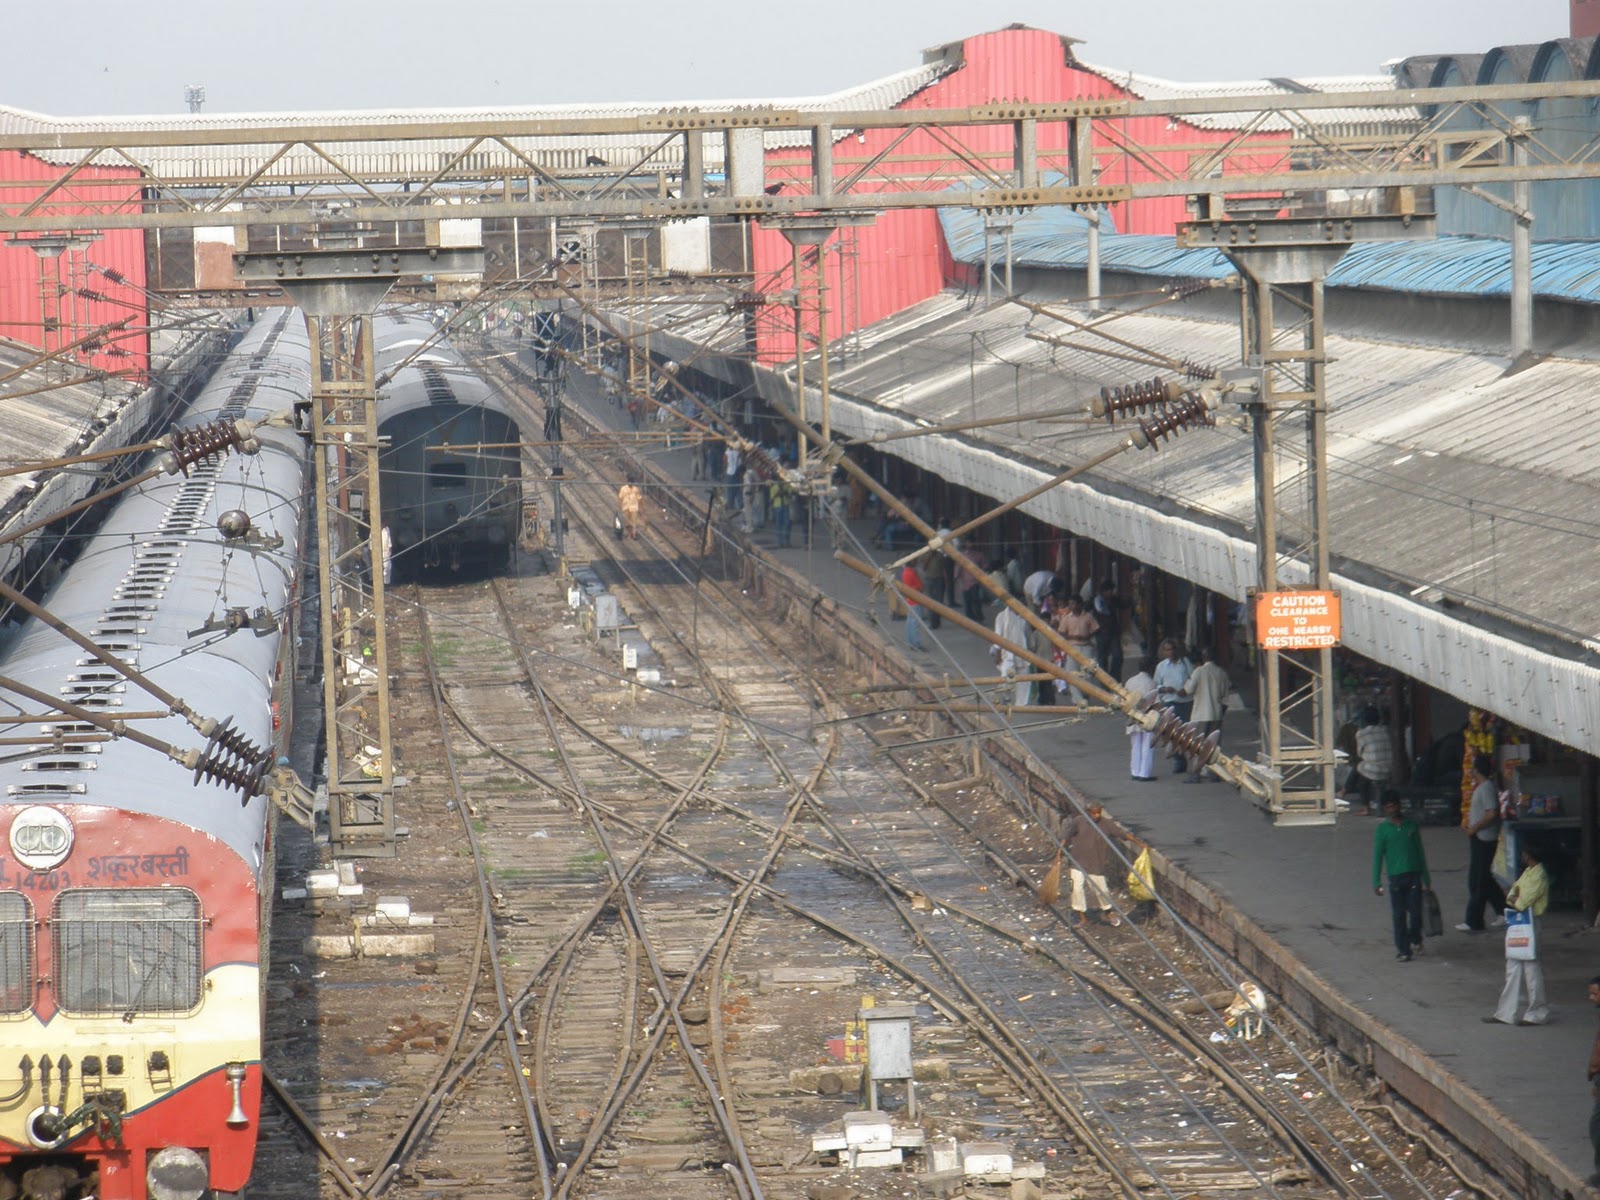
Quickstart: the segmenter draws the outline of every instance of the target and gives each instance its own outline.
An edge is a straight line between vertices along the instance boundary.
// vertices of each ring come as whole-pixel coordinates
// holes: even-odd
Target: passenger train
[[[261,1030],[274,859],[273,808],[255,786],[122,738],[107,740],[88,714],[103,714],[181,750],[204,752],[217,744],[180,716],[138,717],[167,707],[103,661],[35,618],[0,658],[0,736],[38,740],[8,747],[0,768],[0,1196],[25,1200],[185,1200],[240,1192],[252,1172],[262,1086]],[[232,720],[221,741],[260,749],[260,771],[286,748],[294,612],[307,452],[287,418],[310,393],[310,350],[301,314],[284,309],[249,329],[179,424],[178,444],[195,445],[221,420],[258,422],[242,449],[202,458],[126,493],[44,601],[48,611],[203,715]],[[77,713],[50,712],[53,696],[71,702]]]
[[[434,570],[501,569],[507,564],[516,545],[521,513],[519,426],[491,384],[473,369],[427,317],[383,314],[374,323],[380,451],[380,501],[396,576],[414,576]]]

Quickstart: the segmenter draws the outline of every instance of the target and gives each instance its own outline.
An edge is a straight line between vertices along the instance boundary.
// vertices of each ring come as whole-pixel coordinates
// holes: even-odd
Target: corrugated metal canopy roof
[[[86,442],[96,418],[109,417],[125,400],[132,390],[128,385],[115,381],[48,388],[49,381],[42,369],[34,368],[7,379],[0,392],[0,462],[8,464],[32,462],[61,455]],[[0,343],[0,372],[7,375],[33,361],[38,352],[10,343]],[[0,476],[0,510],[21,493],[32,489],[33,474]],[[53,368],[58,375],[62,367]]]
[[[1600,619],[1592,600],[1594,571],[1573,566],[1595,561],[1600,509],[1600,363],[1551,358],[1509,377],[1507,359],[1336,334],[1328,335],[1330,525],[1339,586],[1346,589],[1347,642],[1354,650],[1572,745],[1600,753],[1600,672],[1580,658],[1600,649]],[[922,425],[1084,406],[1100,387],[1152,373],[1094,352],[1096,339],[1007,303],[986,310],[947,293],[870,329],[860,351],[833,365],[835,435],[858,438]],[[1026,511],[1236,599],[1254,582],[1254,477],[1250,434],[1226,424],[1185,434],[1159,451],[1128,452],[1025,505]],[[888,451],[991,498],[1010,499],[1063,468],[1114,448],[1124,429],[1057,420],[895,442]],[[1238,360],[1239,332],[1234,321],[1146,313],[1100,317],[1116,335],[1169,356],[1225,364]],[[697,327],[684,323],[676,335],[652,335],[664,352],[689,361]],[[1472,624],[1473,610],[1530,631],[1512,638]],[[745,377],[751,368],[711,358],[701,368]],[[1054,347],[1029,338],[1031,329],[1067,342]],[[1432,593],[1448,597],[1450,607],[1414,598]],[[783,381],[770,376],[763,386],[787,394]],[[1290,497],[1298,486],[1292,475],[1279,480]]]
[[[1431,240],[1356,244],[1328,274],[1329,287],[1362,288],[1446,296],[1508,296],[1511,289],[1510,243],[1494,238],[1443,236]],[[1236,273],[1224,255],[1212,249],[1183,249],[1166,236],[1101,234],[1101,269],[1177,279],[1223,280]],[[1014,265],[1059,269],[1084,269],[1088,263],[1087,223],[1083,217],[1064,209],[1034,209],[1013,215],[1012,251]],[[1600,303],[1600,241],[1535,241],[1532,262],[1535,295],[1583,303]],[[970,265],[983,263],[985,239],[982,214],[952,207],[938,214],[953,259]],[[1002,253],[1002,240],[990,234],[990,245],[997,256]]]

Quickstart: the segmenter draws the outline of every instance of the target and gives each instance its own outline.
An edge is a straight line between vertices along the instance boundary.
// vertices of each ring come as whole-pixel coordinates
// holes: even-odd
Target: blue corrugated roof
[[[1496,239],[1453,236],[1412,243],[1376,243],[1354,246],[1330,275],[1328,285],[1471,296],[1502,296],[1511,293],[1510,243]],[[1600,304],[1600,242],[1594,241],[1534,242],[1532,254],[1533,289],[1536,295]]]
[[[1401,291],[1440,295],[1502,296],[1510,293],[1510,251],[1508,242],[1490,238],[1444,236],[1426,241],[1358,244],[1343,258],[1328,277],[1328,286]],[[1185,279],[1223,279],[1235,273],[1222,253],[1211,249],[1181,250],[1169,236],[1101,234],[1102,270]],[[1041,208],[1017,214],[1013,220],[1013,263],[1019,266],[1082,270],[1087,264],[1087,218],[1064,208]],[[1536,295],[1587,303],[1600,303],[1600,241],[1554,241],[1533,243],[1533,286]],[[941,209],[939,215],[953,258],[962,263],[982,263],[984,254],[983,215],[971,209]],[[992,235],[995,254],[1003,253],[1000,236]]]

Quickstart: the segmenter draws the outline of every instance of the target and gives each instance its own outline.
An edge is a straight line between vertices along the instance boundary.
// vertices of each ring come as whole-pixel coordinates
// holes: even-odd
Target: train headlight
[[[206,1162],[197,1151],[183,1147],[164,1147],[148,1159],[147,1174],[148,1194],[152,1200],[198,1200],[206,1193],[209,1183],[209,1174]]]

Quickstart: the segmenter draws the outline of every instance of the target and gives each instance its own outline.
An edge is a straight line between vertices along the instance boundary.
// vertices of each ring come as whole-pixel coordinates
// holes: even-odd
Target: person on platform
[[[1032,630],[1021,614],[1004,605],[997,614],[994,624],[994,631],[997,636],[1030,652],[1034,648],[1031,642]],[[991,654],[1004,677],[1014,680],[1016,676],[1033,673],[1031,665],[1012,651],[993,644]],[[1029,681],[1017,680],[1013,685],[1013,706],[1025,706],[1030,703],[1033,684]]]
[[[1069,596],[1065,605],[1057,614],[1053,623],[1071,647],[1090,662],[1094,661],[1094,638],[1099,629],[1099,623],[1078,595]],[[1071,703],[1081,706],[1088,704],[1087,698],[1081,691],[1062,680],[1057,680],[1055,685],[1058,692],[1069,691]],[[1064,652],[1058,650],[1055,656],[1056,663],[1073,671],[1081,665],[1068,658]]]
[[[640,536],[642,525],[642,491],[630,477],[619,489],[618,496],[619,508],[623,523],[623,533],[626,538],[636,539]]]
[[[1592,1046],[1587,1072],[1593,1102],[1588,1125],[1595,1170],[1585,1181],[1592,1187],[1600,1187],[1600,1030],[1598,1030]],[[1588,981],[1587,993],[1590,1005],[1600,1011],[1600,975]]]
[[[1114,580],[1106,579],[1101,582],[1093,601],[1092,610],[1099,625],[1099,631],[1096,635],[1096,655],[1099,666],[1114,679],[1120,677],[1123,664],[1122,633],[1122,611],[1127,605],[1119,598]]]
[[[740,527],[743,532],[750,533],[765,527],[767,506],[766,500],[770,483],[770,457],[758,446],[755,452],[746,454],[741,485],[743,514]]]
[[[1024,588],[1026,573],[1020,554],[1014,549],[1007,549],[1003,555],[1005,580],[1008,591],[1015,597],[1024,597]]]
[[[1500,818],[1498,793],[1493,781],[1494,769],[1492,758],[1485,754],[1478,754],[1473,758],[1472,771],[1474,784],[1464,829],[1469,839],[1468,896],[1463,922],[1454,926],[1458,932],[1479,933],[1485,931],[1485,906],[1493,908],[1497,915],[1496,925],[1504,924],[1505,894],[1491,872],[1500,834]]]
[[[1384,821],[1375,829],[1372,874],[1375,895],[1384,895],[1383,872],[1387,869],[1393,935],[1397,961],[1408,962],[1423,951],[1422,905],[1424,892],[1432,885],[1418,823],[1403,817],[1399,800],[1392,798],[1384,803]]]
[[[1112,850],[1117,832],[1098,803],[1091,803],[1083,814],[1074,814],[1068,821],[1063,832],[1065,850],[1070,863],[1072,927],[1081,927],[1087,924],[1088,899],[1091,892],[1101,920],[1112,926],[1122,925],[1122,919],[1113,906],[1107,880],[1116,860]]]
[[[1053,571],[1041,568],[1026,575],[1023,581],[1023,594],[1030,606],[1037,611],[1041,607],[1047,597],[1059,590],[1059,581]]]
[[[903,597],[907,606],[906,627],[906,641],[909,648],[914,651],[921,652],[927,650],[922,636],[922,606],[916,598],[924,592],[924,581],[915,561],[907,564],[902,571],[900,581],[909,592]]]
[[[1216,663],[1214,654],[1209,647],[1201,647],[1197,653],[1200,662],[1183,686],[1184,693],[1192,700],[1191,720],[1205,737],[1220,733],[1231,683],[1226,670]],[[1186,782],[1212,781],[1216,776],[1203,774],[1199,758],[1191,758],[1188,763],[1189,773],[1185,776]]]
[[[773,524],[777,546],[786,548],[791,545],[792,531],[792,510],[794,490],[780,468],[768,485],[768,502]]]
[[[1549,891],[1548,875],[1543,865],[1541,852],[1535,846],[1523,846],[1521,853],[1523,871],[1506,896],[1507,907],[1530,916],[1535,957],[1526,959],[1506,956],[1506,979],[1496,1011],[1483,1019],[1487,1023],[1530,1026],[1543,1024],[1548,1020],[1549,1012],[1542,969],[1537,957],[1539,946],[1539,918],[1546,911]],[[1524,993],[1527,1005],[1523,1009]]]
[[[984,591],[974,571],[962,566],[956,576],[956,588],[961,601],[964,614],[969,620],[981,623],[985,620],[984,603]],[[969,555],[975,567],[981,571],[983,566],[981,556]]]
[[[734,514],[741,512],[743,507],[743,494],[742,481],[744,466],[742,449],[730,441],[725,450],[723,467],[726,490],[726,506],[729,513]]]
[[[1170,709],[1180,722],[1189,722],[1192,705],[1185,687],[1194,669],[1174,639],[1164,639],[1158,648],[1161,658],[1155,669],[1154,676],[1157,687],[1157,702]],[[1174,773],[1184,773],[1187,763],[1184,754],[1178,753],[1171,757]]]
[[[931,551],[924,556],[927,594],[931,600],[939,604],[948,606],[950,601],[952,570],[953,562],[942,549],[938,551]],[[936,536],[943,541],[950,538],[952,532],[946,519],[940,516],[936,523]],[[937,613],[929,611],[923,615],[929,629],[940,629],[943,618]]]
[[[1383,793],[1392,777],[1393,767],[1393,744],[1388,727],[1382,723],[1381,714],[1376,707],[1368,706],[1362,712],[1360,725],[1356,734],[1357,763],[1355,770],[1367,815],[1376,815],[1380,810]]]
[[[846,510],[846,520],[854,522],[864,518],[866,511],[869,493],[865,482],[858,477],[852,474],[849,479],[849,497]]]
[[[1153,734],[1131,720],[1125,728],[1131,742],[1130,767],[1131,778],[1137,781],[1155,781],[1155,743]],[[1125,682],[1126,689],[1142,700],[1154,698],[1156,685],[1153,674],[1155,663],[1153,659],[1147,658],[1141,662],[1139,671]]]

